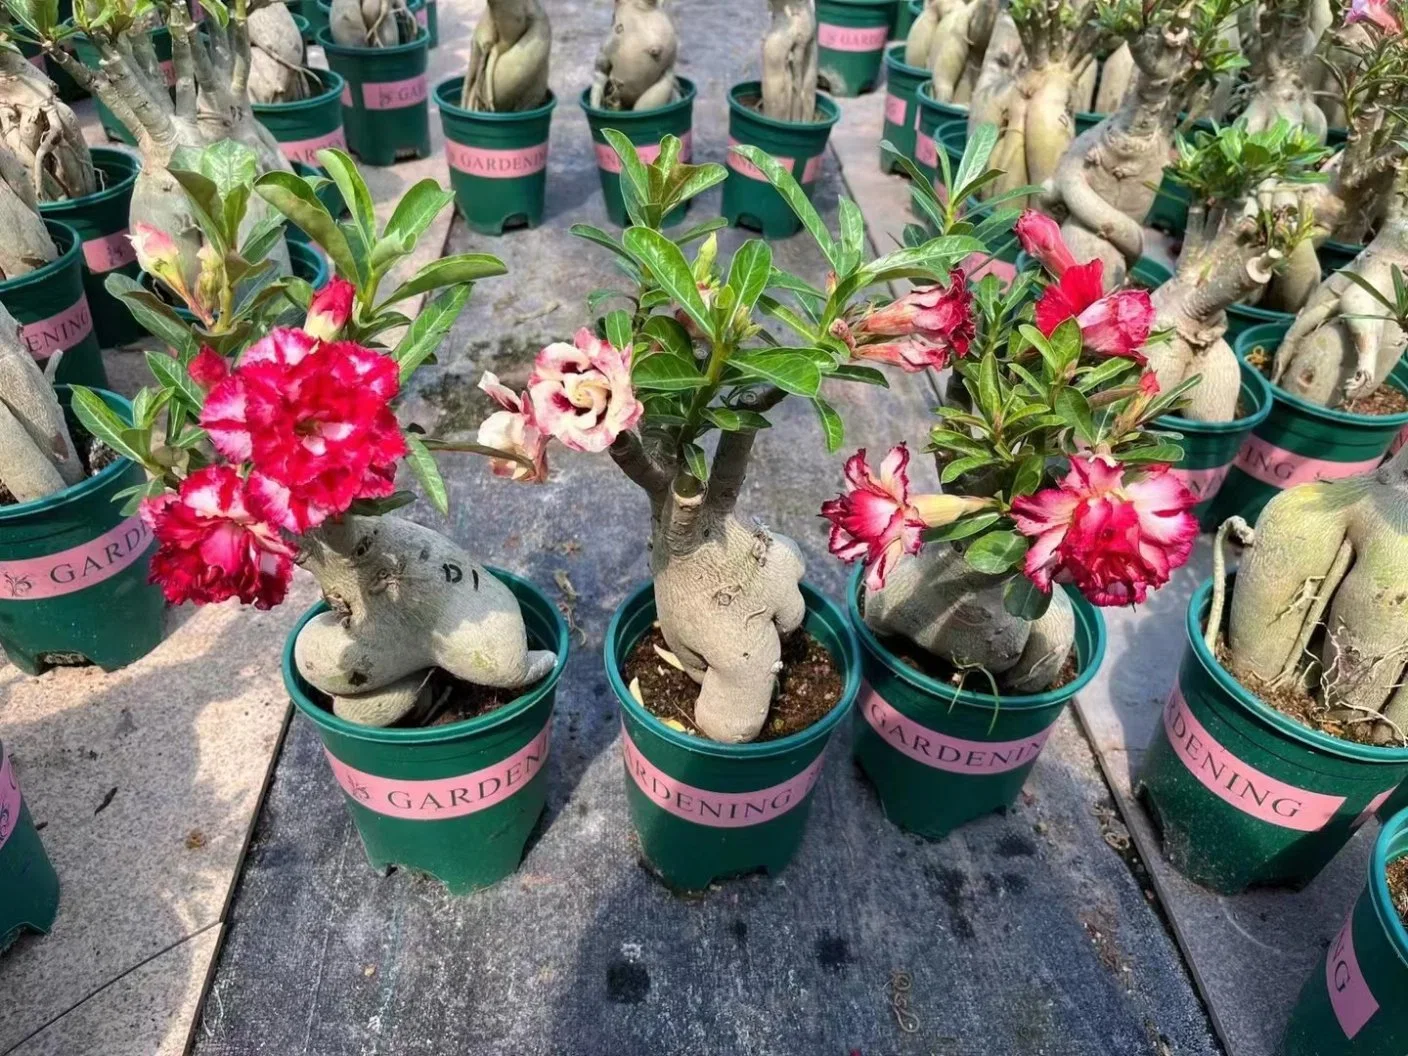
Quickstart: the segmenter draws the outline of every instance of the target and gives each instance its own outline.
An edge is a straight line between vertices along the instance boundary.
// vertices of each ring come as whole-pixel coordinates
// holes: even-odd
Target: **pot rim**
[[[1245,687],[1226,670],[1209,650],[1203,640],[1202,625],[1204,612],[1210,607],[1214,579],[1208,576],[1193,593],[1186,610],[1185,629],[1189,647],[1206,674],[1239,706],[1265,725],[1301,746],[1353,762],[1386,763],[1402,763],[1408,760],[1408,747],[1394,748],[1360,744],[1334,737],[1300,724],[1271,707]],[[1228,599],[1230,603],[1235,584],[1236,572],[1228,573]]]
[[[1157,427],[1205,436],[1221,435],[1248,432],[1260,426],[1270,415],[1274,402],[1270,383],[1261,372],[1239,358],[1239,364],[1242,373],[1240,391],[1249,396],[1256,402],[1256,407],[1251,414],[1224,422],[1206,422],[1189,419],[1177,414],[1162,415],[1153,422]]]
[[[325,87],[320,94],[304,99],[273,103],[251,103],[251,111],[256,114],[288,114],[327,105],[329,98],[333,96],[340,97],[346,80],[338,73],[330,69],[319,69],[309,67],[309,71],[314,74]]]
[[[426,27],[417,26],[417,35],[409,42],[389,47],[347,46],[339,45],[332,39],[330,27],[324,27],[319,30],[316,36],[317,43],[328,53],[348,58],[359,58],[371,56],[403,57],[419,50],[428,50],[429,33]]]
[[[437,108],[453,117],[474,122],[507,124],[526,123],[551,114],[557,105],[557,96],[549,88],[546,102],[535,108],[524,111],[500,112],[485,112],[468,110],[448,101],[448,96],[453,94],[452,89],[462,87],[465,78],[463,74],[445,78],[435,86],[433,94]]]
[[[556,641],[557,660],[551,672],[529,691],[489,713],[455,723],[429,727],[401,728],[374,727],[351,723],[320,707],[303,689],[294,663],[294,646],[300,631],[315,616],[328,609],[327,603],[321,599],[304,612],[287,636],[281,654],[281,671],[286,689],[294,706],[319,727],[345,737],[370,743],[400,745],[441,743],[487,732],[513,720],[555,691],[570,655],[570,633],[565,619],[542,591],[531,581],[495,566],[483,565],[484,569],[507,587],[517,586],[531,592],[551,615]]]
[[[932,97],[932,79],[921,83],[916,92],[916,97],[919,101],[921,108],[926,107],[951,118],[956,117],[966,117],[969,113],[969,107],[965,105],[941,102]]]
[[[804,580],[800,585],[808,612],[824,612],[831,616],[841,638],[841,657],[833,656],[833,662],[839,661],[844,673],[844,686],[838,702],[823,716],[811,725],[785,737],[770,741],[731,744],[682,733],[667,726],[636,701],[623,681],[617,643],[625,613],[643,595],[650,594],[647,604],[654,607],[652,579],[631,592],[613,612],[603,645],[603,659],[610,685],[622,709],[629,712],[634,719],[649,728],[652,734],[676,747],[698,754],[744,761],[753,761],[785,754],[827,736],[845,716],[859,694],[861,682],[861,654],[854,631],[841,608]]]
[[[61,217],[71,212],[102,203],[125,194],[130,195],[132,188],[142,169],[141,158],[131,153],[111,147],[94,146],[89,149],[96,168],[107,164],[116,169],[128,169],[121,178],[90,194],[60,201],[38,203],[39,214],[46,219]]]
[[[885,53],[885,60],[886,66],[906,73],[916,77],[922,77],[931,74],[927,68],[909,65],[896,55],[902,56],[908,44],[902,40],[900,41],[893,41],[886,46]]]
[[[865,573],[865,568],[859,564],[848,580],[847,601],[851,625],[866,651],[880,661],[891,674],[928,696],[989,711],[1018,710],[1035,710],[1070,701],[1091,682],[1103,664],[1109,635],[1104,620],[1098,609],[1071,587],[1064,587],[1078,613],[1087,609],[1095,631],[1093,652],[1073,681],[1064,686],[1037,694],[1017,694],[1001,697],[966,689],[958,689],[936,680],[912,667],[890,651],[865,622],[859,608],[860,590]]]
[[[833,4],[839,7],[883,7],[893,5],[896,0],[817,0],[818,6],[822,4]]]
[[[615,111],[592,107],[589,102],[591,87],[583,89],[579,97],[579,105],[590,121],[618,121],[623,117],[627,118],[627,123],[635,123],[681,111],[692,106],[697,96],[697,87],[692,79],[677,75],[675,79],[680,91],[680,98],[659,107],[644,111]]]
[[[25,519],[38,514],[46,514],[72,502],[80,500],[116,482],[132,464],[126,457],[120,456],[116,460],[96,474],[50,495],[21,504],[0,507],[0,523]],[[131,422],[131,404],[125,397],[109,390],[93,387],[92,391],[98,395],[124,419]],[[56,392],[73,389],[69,384],[54,385]]]
[[[65,222],[45,216],[43,222],[60,251],[57,257],[34,271],[0,282],[0,293],[13,293],[44,282],[71,266],[80,254],[82,241],[75,228]]]
[[[798,130],[829,130],[839,121],[841,114],[840,108],[833,98],[825,93],[817,91],[816,96],[817,109],[825,115],[811,122],[792,122],[780,120],[766,116],[762,112],[743,105],[739,96],[750,92],[761,98],[761,82],[756,79],[737,83],[729,89],[727,98],[729,110],[772,129],[791,132]]]
[[[1386,874],[1387,865],[1408,855],[1408,847],[1395,853],[1392,846],[1408,829],[1408,809],[1403,809],[1394,815],[1382,825],[1376,837],[1368,868],[1369,874],[1368,880],[1371,897],[1377,916],[1401,962],[1408,966],[1408,931],[1395,908],[1387,883]]]

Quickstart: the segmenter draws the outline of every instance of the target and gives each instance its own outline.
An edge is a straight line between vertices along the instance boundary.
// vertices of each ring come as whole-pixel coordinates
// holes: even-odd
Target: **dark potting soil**
[[[1351,413],[1372,416],[1385,416],[1402,414],[1408,411],[1408,395],[1388,383],[1384,383],[1371,393],[1346,404],[1343,409]]]
[[[120,456],[103,442],[95,440],[80,426],[71,430],[71,437],[84,468],[86,476],[92,476],[118,460]],[[16,505],[17,501],[4,484],[0,482],[0,506]]]
[[[838,703],[845,685],[830,653],[815,638],[800,630],[782,640],[782,669],[766,720],[756,742],[776,740],[805,729],[824,717]],[[627,657],[622,674],[628,686],[638,684],[642,705],[656,718],[684,732],[703,737],[693,718],[699,687],[688,674],[665,661],[655,649],[669,650],[662,632],[656,624]]]
[[[1386,870],[1386,877],[1392,902],[1402,922],[1408,926],[1408,858],[1400,858],[1388,863]]]

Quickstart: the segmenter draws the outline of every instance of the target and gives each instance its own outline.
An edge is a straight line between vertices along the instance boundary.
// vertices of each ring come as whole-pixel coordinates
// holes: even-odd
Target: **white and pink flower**
[[[645,412],[632,387],[630,354],[596,337],[590,329],[579,329],[572,344],[554,343],[541,350],[529,380],[528,393],[536,426],[572,450],[596,453],[606,450],[621,433],[633,427]]]
[[[479,444],[526,459],[531,466],[510,458],[490,458],[490,465],[493,475],[521,482],[543,482],[548,477],[547,454],[548,436],[535,424],[531,396],[526,392],[520,396],[502,384],[494,373],[485,372],[478,386],[503,408],[491,415],[480,425],[477,438]]]

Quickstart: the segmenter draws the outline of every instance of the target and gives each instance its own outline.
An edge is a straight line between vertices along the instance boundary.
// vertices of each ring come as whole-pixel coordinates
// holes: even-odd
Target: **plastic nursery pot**
[[[423,28],[412,42],[392,47],[345,47],[334,43],[329,29],[322,29],[316,38],[326,54],[329,67],[345,80],[341,96],[344,132],[349,150],[367,164],[387,166],[407,157],[427,158],[431,151],[426,75],[429,39]]]
[[[669,134],[681,139],[680,162],[692,161],[692,120],[696,89],[693,81],[677,76],[679,98],[664,106],[644,111],[611,111],[590,106],[590,89],[584,89],[580,97],[580,105],[587,117],[608,217],[616,226],[626,226],[628,219],[621,187],[621,160],[604,136],[604,129],[614,129],[625,135],[636,148],[641,160],[649,165],[659,158],[661,141]],[[686,202],[665,217],[665,227],[683,222],[690,203]]]
[[[76,231],[81,241],[83,285],[97,342],[101,347],[112,348],[144,337],[146,333],[124,304],[106,292],[104,284],[109,273],[119,271],[135,278],[139,273],[135,252],[128,237],[129,215],[133,187],[140,170],[140,160],[124,150],[94,146],[91,151],[94,166],[100,175],[101,189],[92,194],[69,200],[39,203],[39,211],[44,218],[65,223]]]
[[[905,156],[914,161],[920,111],[916,95],[919,89],[932,75],[927,68],[907,65],[903,60],[906,47],[905,43],[895,43],[886,49],[885,56],[887,94],[885,101],[882,139],[890,142]],[[882,173],[895,170],[895,156],[882,149],[880,153],[880,166]]]
[[[172,60],[172,45],[169,31],[164,25],[149,31],[154,51],[163,73],[168,90],[174,86],[175,78]],[[135,146],[135,139],[123,123],[105,105],[96,95],[94,99],[101,124],[108,138],[131,146]],[[101,57],[98,50],[85,35],[79,33],[72,37],[75,55],[84,66],[94,70],[101,70]]]
[[[1399,388],[1404,391],[1408,391],[1408,355],[1405,355],[1390,373],[1390,379]],[[1390,445],[1387,455],[1396,454],[1408,441],[1408,424],[1404,424]]]
[[[1172,271],[1165,265],[1149,257],[1141,257],[1130,268],[1128,274],[1128,282],[1132,285],[1152,291],[1170,280],[1173,276]]]
[[[298,711],[316,725],[335,780],[342,789],[371,867],[381,871],[393,865],[433,875],[453,894],[464,894],[489,886],[514,872],[545,805],[550,728],[556,688],[569,654],[568,626],[549,599],[528,581],[492,567],[488,571],[510,588],[520,603],[531,645],[556,650],[559,660],[551,673],[521,696],[492,712],[461,722],[425,728],[380,728],[357,725],[338,718],[321,702],[323,698],[299,674],[293,660],[294,642],[305,623],[327,607],[321,601],[304,614],[287,639],[282,665],[285,684]]]
[[[1313,879],[1408,773],[1408,748],[1387,748],[1348,742],[1308,728],[1263,703],[1225,670],[1203,642],[1203,627],[1214,584],[1209,578],[1191,598],[1186,619],[1187,645],[1175,684],[1145,758],[1139,786],[1161,831],[1164,855],[1182,875],[1217,892],[1232,894],[1262,884],[1301,885]],[[1235,576],[1228,576],[1228,591],[1235,590]]]
[[[925,675],[890,650],[865,623],[861,611],[862,568],[849,580],[848,597],[850,619],[861,644],[865,681],[853,724],[855,758],[877,791],[886,818],[904,829],[937,840],[965,823],[1014,803],[1065,705],[1091,681],[1103,661],[1106,645],[1105,624],[1097,609],[1077,593],[1067,590],[1075,609],[1078,676],[1068,685],[1040,694],[995,697],[990,694],[955,687]]]
[[[434,93],[445,137],[446,155],[458,210],[473,231],[496,236],[511,227],[535,227],[541,222],[544,211],[551,116],[557,100],[550,92],[546,103],[530,111],[497,113],[476,112],[459,107],[464,77],[452,77],[440,83]]]
[[[1356,476],[1377,467],[1402,428],[1408,424],[1408,413],[1378,416],[1356,414],[1315,405],[1272,385],[1273,406],[1267,418],[1246,437],[1208,515],[1217,523],[1238,514],[1252,524],[1265,506],[1279,491],[1306,482]],[[1287,329],[1285,324],[1271,323],[1249,328],[1239,337],[1235,351],[1243,362],[1259,347],[1273,353]],[[1408,379],[1392,373],[1386,383],[1408,393]]]
[[[823,168],[823,157],[832,128],[841,114],[834,100],[818,93],[816,101],[817,120],[809,123],[780,121],[763,115],[757,107],[762,94],[759,82],[751,81],[735,85],[729,92],[729,146],[754,145],[770,155],[792,174],[810,199]],[[782,196],[767,181],[762,171],[730,148],[726,161],[729,171],[724,186],[721,213],[730,224],[756,230],[769,239],[790,236],[801,229],[801,222]]]
[[[1145,219],[1145,225],[1181,239],[1185,232],[1191,197],[1186,187],[1173,179],[1165,168],[1153,203]]]
[[[898,41],[905,41],[914,23],[922,12],[923,8],[923,0],[902,0],[896,7],[891,39]]]
[[[824,90],[841,97],[857,96],[873,90],[878,82],[897,0],[816,0],[819,81]]]
[[[1339,933],[1332,939],[1323,962],[1316,961],[1293,1010],[1279,1051],[1282,1056],[1390,1056],[1408,1050],[1408,1009],[1402,998],[1408,991],[1408,934],[1394,905],[1386,879],[1387,865],[1408,855],[1408,813],[1398,813],[1387,822],[1377,836],[1368,867],[1368,879]]]
[[[305,43],[316,43],[318,33],[328,27],[330,1],[326,5],[316,0],[293,0],[288,6],[302,17],[308,25],[304,35]]]
[[[21,336],[31,354],[42,364],[58,352],[64,353],[57,369],[57,381],[102,387],[108,382],[93,324],[93,316],[85,293],[83,244],[73,226],[46,218],[45,226],[58,251],[56,259],[31,272],[0,282],[0,301],[21,325]]]
[[[825,748],[860,691],[860,661],[857,643],[841,610],[804,582],[801,587],[806,604],[805,629],[828,650],[845,682],[840,699],[830,711],[810,727],[774,741],[730,745],[676,731],[653,716],[630,694],[622,675],[622,664],[657,618],[652,584],[637,589],[614,613],[606,638],[604,659],[610,683],[621,708],[626,787],[631,818],[646,861],[669,886],[682,890],[703,890],[717,879],[763,870],[775,875],[791,861],[803,838],[813,788],[823,766]]]
[[[339,74],[330,70],[311,70],[319,85],[318,92],[308,98],[291,102],[265,104],[253,103],[252,109],[258,121],[265,126],[278,142],[282,152],[289,161],[314,167],[318,166],[317,151],[328,148],[347,149],[348,144],[344,130],[342,97],[345,81]]]
[[[1249,329],[1265,324],[1277,324],[1283,333],[1294,319],[1294,314],[1267,309],[1252,305],[1238,303],[1229,306],[1226,311],[1227,327],[1224,339],[1235,348],[1239,337]]]
[[[1317,247],[1317,255],[1321,265],[1322,275],[1326,277],[1350,265],[1366,247],[1364,243],[1349,243],[1332,240],[1327,240]]]
[[[919,107],[918,126],[916,134],[915,157],[916,165],[928,178],[932,185],[938,177],[938,141],[942,130],[951,127],[962,128],[966,146],[968,111],[966,106],[938,102],[932,98],[932,81],[925,79],[916,90],[916,99]]]
[[[0,643],[11,662],[28,674],[37,674],[55,664],[85,660],[112,671],[140,658],[161,642],[164,604],[160,589],[146,581],[153,544],[151,533],[138,515],[124,516],[112,496],[147,479],[140,466],[120,458],[95,475],[45,498],[0,508]],[[104,400],[124,418],[131,419],[130,403],[116,394],[100,392]],[[67,412],[69,387],[57,386],[58,397]],[[76,420],[69,416],[70,431],[77,429]]]
[[[1183,458],[1173,467],[1173,472],[1200,500],[1194,510],[1203,531],[1214,531],[1219,523],[1212,518],[1213,500],[1230,471],[1234,459],[1248,436],[1265,421],[1272,409],[1271,385],[1258,370],[1241,361],[1241,385],[1238,407],[1246,413],[1228,422],[1204,422],[1173,415],[1156,420],[1156,427],[1182,433]]]
[[[407,7],[419,26],[426,31],[429,37],[429,47],[432,49],[438,46],[438,19],[434,0],[409,0]]]
[[[1075,112],[1074,119],[1075,135],[1079,136],[1104,120],[1109,114],[1094,112]]]
[[[5,744],[0,743],[0,954],[26,929],[47,935],[57,914],[59,899],[59,879],[43,847],[19,786],[12,759],[6,754]]]

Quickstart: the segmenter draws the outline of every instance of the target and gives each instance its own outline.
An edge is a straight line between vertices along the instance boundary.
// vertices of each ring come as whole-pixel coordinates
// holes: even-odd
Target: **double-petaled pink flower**
[[[844,327],[838,334],[850,347],[855,358],[898,366],[908,372],[919,372],[929,368],[944,369],[954,357],[966,356],[975,333],[972,299],[963,269],[956,269],[949,275],[949,282],[916,289],[885,306],[871,310],[852,327]]]
[[[179,492],[143,501],[141,514],[159,544],[151,560],[150,576],[171,603],[214,603],[233,598],[265,610],[282,602],[292,575],[293,548],[281,537],[277,527],[256,514],[247,482],[233,466],[217,465],[195,471],[181,485]]]
[[[477,438],[479,444],[526,459],[531,465],[509,458],[490,458],[490,465],[492,474],[522,482],[541,482],[547,479],[547,446],[549,437],[536,425],[531,397],[526,391],[521,397],[502,384],[494,373],[485,372],[478,386],[503,408],[491,415],[480,425]]]
[[[1025,573],[1040,589],[1050,592],[1053,582],[1071,582],[1095,605],[1106,606],[1143,603],[1149,589],[1165,585],[1172,571],[1188,560],[1198,531],[1191,509],[1199,500],[1163,465],[1147,466],[1136,480],[1126,479],[1126,469],[1108,456],[1073,456],[1068,475],[1056,486],[1013,501],[1013,517],[1019,531],[1033,540],[1025,559]]]
[[[584,327],[576,333],[573,344],[558,342],[541,349],[529,380],[528,393],[536,426],[572,450],[596,453],[606,450],[620,434],[635,425],[645,411],[632,389],[630,353],[597,338],[592,331]]]
[[[895,563],[905,554],[917,554],[923,546],[923,529],[947,524],[964,515],[993,505],[990,499],[934,494],[911,496],[907,470],[910,456],[905,443],[892,448],[880,465],[878,476],[869,468],[865,449],[860,449],[845,463],[846,492],[822,505],[821,514],[832,522],[829,543],[830,553],[848,563],[862,559],[868,567],[866,586],[870,591],[882,589]]]
[[[1386,33],[1396,35],[1402,33],[1402,25],[1391,9],[1388,0],[1352,0],[1349,10],[1346,15],[1346,24],[1365,22],[1373,23]]]

